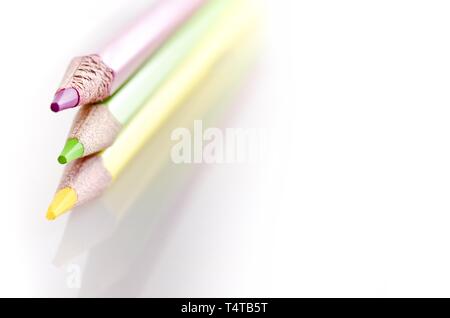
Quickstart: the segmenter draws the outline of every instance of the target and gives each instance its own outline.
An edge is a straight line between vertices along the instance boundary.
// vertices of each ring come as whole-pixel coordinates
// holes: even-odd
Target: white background
[[[450,230],[450,124],[450,3],[446,1],[385,0],[371,1],[326,1],[268,0],[268,42],[240,100],[239,110],[226,125],[231,127],[260,128],[290,132],[285,141],[272,149],[278,160],[250,165],[219,165],[204,167],[175,209],[182,211],[167,229],[164,240],[149,242],[161,249],[158,253],[143,253],[146,260],[135,272],[135,264],[109,276],[113,278],[127,272],[126,284],[101,295],[207,297],[258,296],[450,296]],[[44,215],[62,170],[55,159],[64,140],[74,112],[51,113],[49,102],[71,57],[84,53],[147,5],[147,1],[104,0],[42,1],[2,1],[0,5],[0,90],[2,107],[1,148],[0,296],[78,296],[81,291],[69,288],[67,267],[52,264],[68,222],[67,215],[54,222],[46,221]],[[111,267],[103,266],[94,277],[84,277],[82,284],[94,286]],[[115,253],[105,253],[99,256],[111,264],[119,262]],[[86,258],[75,261],[84,269]]]

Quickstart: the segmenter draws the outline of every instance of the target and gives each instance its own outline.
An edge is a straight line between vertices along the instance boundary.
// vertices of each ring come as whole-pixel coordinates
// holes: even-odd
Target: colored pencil
[[[99,154],[79,159],[69,164],[66,168],[54,198],[47,211],[47,219],[52,220],[71,209],[99,196],[123,170],[129,162],[148,140],[177,108],[182,105],[196,89],[198,89],[204,79],[220,60],[241,41],[250,36],[256,25],[259,17],[252,1],[239,0],[232,10],[227,11],[227,19],[221,19],[220,23],[214,26],[212,32],[202,41],[202,45],[195,49],[177,70],[170,80],[163,84],[158,91],[137,114],[123,130],[112,146]]]
[[[102,150],[111,145],[122,128],[145,102],[158,88],[171,73],[196,46],[200,45],[202,39],[206,36],[213,25],[217,23],[221,16],[226,16],[226,9],[232,7],[233,2],[240,0],[214,0],[207,4],[191,19],[153,56],[148,60],[130,80],[111,97],[102,103],[88,107],[82,107],[75,118],[66,143],[58,159],[62,165],[78,158],[92,154]]]
[[[57,91],[51,104],[51,110],[55,112],[82,105],[98,102],[105,99],[115,91],[137,70],[140,65],[164,43],[170,35],[188,19],[206,0],[160,0],[153,6],[139,19],[131,25],[99,51],[89,55],[74,58],[70,64]]]

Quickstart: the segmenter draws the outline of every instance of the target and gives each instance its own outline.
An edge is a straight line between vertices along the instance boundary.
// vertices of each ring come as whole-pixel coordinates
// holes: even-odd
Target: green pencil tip
[[[57,160],[59,160],[57,161],[61,164],[66,164],[67,162],[67,158],[65,156],[61,155],[60,155]]]
[[[63,150],[58,158],[58,162],[61,164],[65,164],[83,156],[84,152],[84,148],[83,144],[79,142],[77,138],[72,138],[67,140]]]

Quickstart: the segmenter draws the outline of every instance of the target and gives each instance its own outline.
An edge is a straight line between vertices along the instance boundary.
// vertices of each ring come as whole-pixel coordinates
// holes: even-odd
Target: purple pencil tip
[[[59,111],[77,106],[79,102],[79,94],[77,90],[73,88],[66,88],[58,91],[56,93],[50,107],[53,112],[59,112]]]
[[[60,109],[58,103],[51,103],[50,108],[53,112],[59,112]]]

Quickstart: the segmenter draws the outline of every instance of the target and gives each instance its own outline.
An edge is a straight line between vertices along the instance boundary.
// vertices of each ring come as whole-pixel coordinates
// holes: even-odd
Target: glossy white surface
[[[74,113],[72,109],[55,115],[48,108],[54,91],[71,57],[83,52],[119,26],[118,15],[125,21],[146,5],[146,1],[103,0],[70,2],[41,0],[5,2],[0,3],[0,35],[4,46],[0,54],[2,112],[1,198],[0,247],[0,296],[75,296],[79,295],[170,296],[450,296],[450,257],[447,252],[450,239],[450,151],[448,146],[450,135],[450,40],[450,5],[449,1],[358,0],[330,1],[269,0],[269,42],[259,64],[225,124],[229,127],[262,128],[289,133],[270,154],[275,157],[255,164],[196,167],[195,179],[174,170],[174,175],[186,181],[166,193],[167,183],[149,190],[130,207],[130,217],[119,227],[109,217],[106,198],[84,209],[93,209],[91,227],[71,226],[73,232],[65,232],[68,225],[83,221],[80,214],[51,223],[45,220],[45,212],[62,170],[55,161]],[[74,266],[81,269],[82,289],[69,289]],[[70,257],[69,265],[54,266],[55,256],[59,264]],[[129,242],[138,242],[135,248],[126,249]],[[77,257],[71,258],[78,251],[85,251]],[[78,23],[67,23],[76,17]]]

